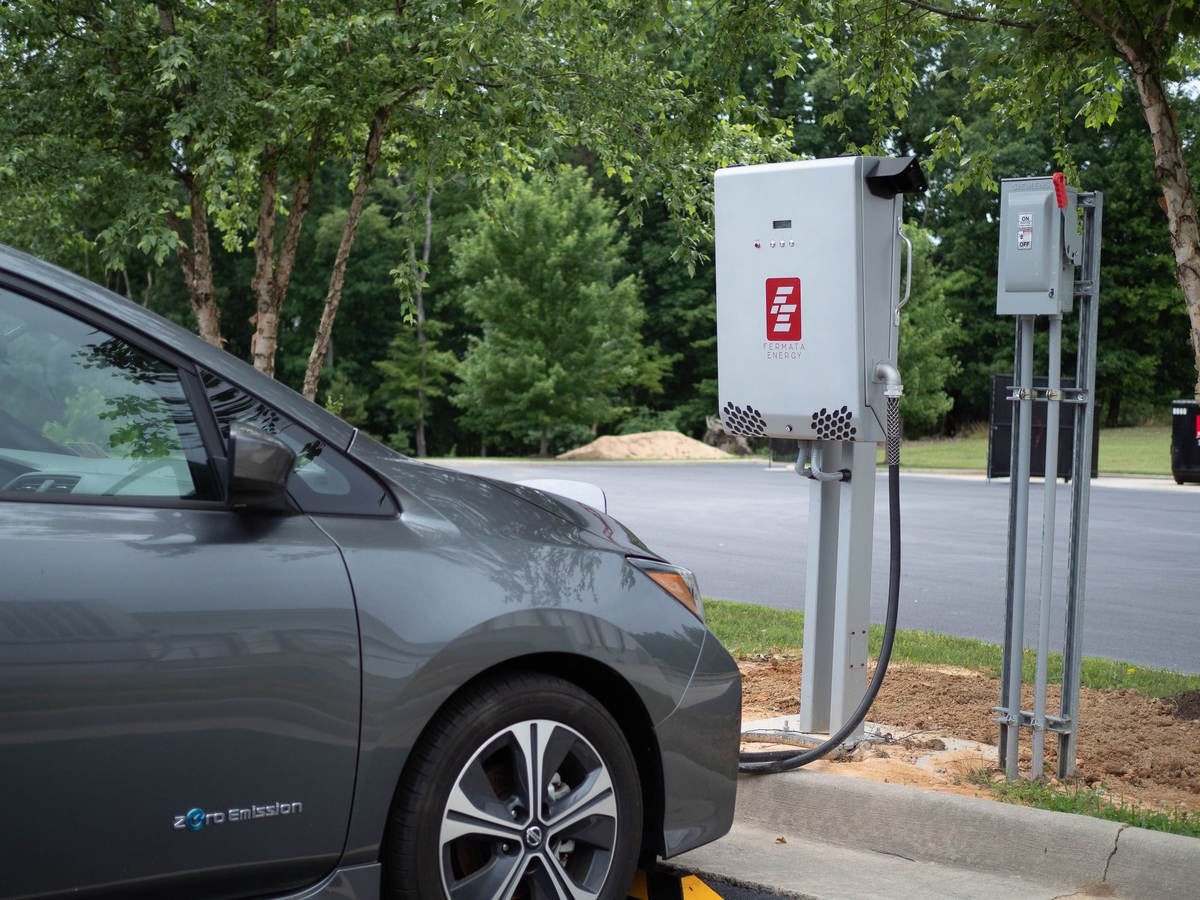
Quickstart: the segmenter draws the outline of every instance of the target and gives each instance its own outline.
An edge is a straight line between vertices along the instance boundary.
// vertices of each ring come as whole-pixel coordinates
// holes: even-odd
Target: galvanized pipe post
[[[1004,626],[1005,652],[1002,657],[1000,711],[999,722],[998,761],[1000,768],[1006,768],[1008,735],[1009,729],[1018,730],[1018,723],[1008,724],[1006,712],[1010,709],[1009,685],[1010,659],[1007,650],[1013,645],[1014,583],[1013,579],[1015,546],[1014,536],[1017,518],[1017,496],[1015,476],[1015,466],[1019,456],[1019,441],[1022,407],[1019,403],[1011,402],[1012,425],[1010,429],[1010,480],[1005,589],[1005,622]],[[1013,363],[1013,373],[1020,372],[1023,355],[1022,346],[1023,329],[1018,327],[1015,332]]]
[[[1061,699],[1062,728],[1059,738],[1057,771],[1059,779],[1069,777],[1075,772],[1078,737],[1078,720],[1082,651],[1082,641],[1092,460],[1092,436],[1095,425],[1095,387],[1103,197],[1102,192],[1080,194],[1080,203],[1084,211],[1081,280],[1076,291],[1079,301],[1079,330],[1075,387],[1083,391],[1081,402],[1074,407],[1075,422],[1071,519],[1068,547],[1068,574]]]
[[[1011,608],[1008,655],[1007,703],[1003,712],[1006,728],[1004,753],[1007,779],[1014,780],[1018,777],[1019,731],[1021,716],[1021,694],[1028,540],[1028,512],[1033,390],[1034,317],[1030,315],[1018,316],[1018,327],[1021,332],[1019,344],[1021,351],[1018,380],[1015,386],[1020,413],[1016,428],[1019,432],[1017,457],[1014,462],[1011,483],[1014,514],[1010,523],[1010,539],[1012,562],[1008,575],[1010,586]]]
[[[1048,671],[1050,614],[1053,579],[1058,460],[1059,417],[1061,393],[1061,365],[1062,315],[1050,316],[1046,403],[1047,407],[1043,497],[1043,519],[1041,553],[1038,632],[1031,751],[1031,777],[1041,777],[1044,761],[1044,741],[1046,729],[1046,694]]]

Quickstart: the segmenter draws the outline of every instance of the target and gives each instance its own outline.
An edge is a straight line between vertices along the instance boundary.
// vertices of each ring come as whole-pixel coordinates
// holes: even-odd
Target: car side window
[[[202,371],[202,379],[211,407],[223,431],[227,434],[229,423],[236,421],[251,424],[282,439],[296,454],[296,462],[288,481],[288,492],[305,513],[395,516],[397,510],[390,494],[371,476],[334,450],[322,439],[238,387],[207,371]]]
[[[113,335],[35,300],[0,288],[0,499],[13,500],[151,498],[164,501],[219,499],[219,489],[176,369]]]

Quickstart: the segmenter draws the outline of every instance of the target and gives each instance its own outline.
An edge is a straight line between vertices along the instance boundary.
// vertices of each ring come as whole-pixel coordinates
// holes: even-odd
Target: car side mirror
[[[296,459],[296,453],[279,438],[257,427],[241,422],[232,422],[229,428],[228,453],[229,477],[229,503],[233,509],[283,512],[293,509],[286,490],[287,481]]]

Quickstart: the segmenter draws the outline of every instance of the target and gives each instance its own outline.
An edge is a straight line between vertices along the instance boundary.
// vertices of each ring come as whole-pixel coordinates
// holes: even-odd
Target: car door
[[[198,372],[168,347],[150,344],[54,295],[0,288],[0,809],[7,820],[0,846],[0,895],[17,897],[56,892],[220,898],[282,891],[316,881],[336,863],[344,844],[353,790],[359,721],[360,662],[353,594],[338,548],[306,515],[231,511],[223,500],[223,445]]]

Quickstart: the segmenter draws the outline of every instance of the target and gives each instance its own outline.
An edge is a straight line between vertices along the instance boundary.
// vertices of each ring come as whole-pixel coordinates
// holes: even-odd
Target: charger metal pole
[[[831,721],[831,702],[833,691],[833,664],[835,640],[835,608],[840,505],[838,501],[841,484],[833,480],[813,479],[809,489],[809,546],[804,601],[804,625],[803,658],[806,662],[806,669],[801,685],[799,730],[806,733],[830,733],[838,723]],[[814,461],[821,470],[836,470],[842,467],[840,444],[831,440],[811,444]]]
[[[861,698],[867,659],[876,447],[875,443],[822,441],[815,443],[814,464],[826,473],[848,471],[848,480],[813,479],[809,504],[810,534],[806,579],[804,644],[805,674],[801,684],[799,731],[808,734],[831,733],[848,720]],[[853,744],[864,735],[861,723],[846,741]]]

